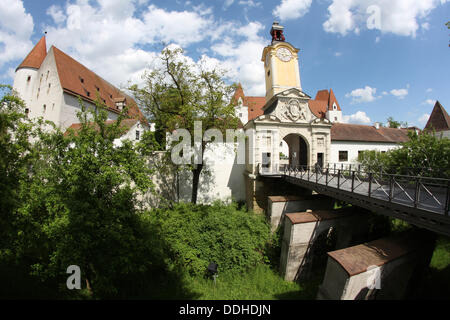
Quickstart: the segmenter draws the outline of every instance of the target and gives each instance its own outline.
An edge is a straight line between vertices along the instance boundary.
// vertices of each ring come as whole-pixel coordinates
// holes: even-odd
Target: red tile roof
[[[265,105],[266,101],[265,97],[263,97],[245,96],[243,89],[241,84],[239,83],[233,96],[233,101],[236,105],[240,97],[243,101],[243,105],[248,107],[248,121],[252,120],[256,118],[264,113],[262,109]]]
[[[53,46],[52,47],[54,54],[59,77],[61,85],[65,92],[82,97],[84,99],[93,102],[99,97],[102,102],[108,107],[108,110],[116,113],[120,113],[115,104],[116,101],[121,101],[126,100],[129,107],[128,115],[132,118],[138,118],[146,123],[145,118],[139,109],[134,99],[125,94],[108,82],[57,48]]]
[[[327,110],[333,110],[333,104],[336,102],[337,110],[342,111],[332,89],[330,91],[326,90],[322,90],[318,91],[314,100],[310,100],[309,103],[310,108],[314,115],[320,118],[325,118]]]
[[[120,124],[120,129],[124,131],[122,132],[125,133],[133,127],[138,121],[138,119],[123,119]],[[66,131],[64,134],[66,137],[72,129],[75,133],[81,129],[82,125],[81,123],[73,123]],[[110,125],[114,124],[117,120],[108,120],[104,122],[107,126]],[[94,127],[98,132],[99,128],[97,124],[93,122],[89,122],[88,125]]]
[[[408,135],[408,129],[401,129],[381,127],[382,128],[377,129],[373,126],[352,124],[334,123],[331,128],[331,141],[350,141],[373,142],[398,143],[405,142],[409,140]]]
[[[46,45],[46,39],[44,35],[23,61],[17,68],[16,71],[21,68],[27,67],[32,68],[39,69],[41,65],[47,54]]]
[[[436,103],[431,114],[429,119],[424,129],[425,130],[429,131],[433,130],[438,131],[436,132],[450,130],[450,118],[446,111],[440,103],[439,101],[436,101]]]

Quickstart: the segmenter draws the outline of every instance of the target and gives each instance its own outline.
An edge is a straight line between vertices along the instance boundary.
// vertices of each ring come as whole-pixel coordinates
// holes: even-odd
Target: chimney
[[[375,124],[374,125],[377,130],[380,129],[380,124],[381,126],[380,122],[375,122]]]

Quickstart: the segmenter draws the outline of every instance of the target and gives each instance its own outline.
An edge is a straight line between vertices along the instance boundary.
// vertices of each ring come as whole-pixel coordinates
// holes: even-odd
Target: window
[[[337,117],[334,117],[334,120],[337,121],[338,120]]]
[[[29,111],[31,111],[27,108],[26,107],[25,112],[26,117],[28,117]]]
[[[362,155],[364,151],[360,150],[358,152],[358,160],[362,160]]]
[[[268,76],[270,76],[270,69],[268,72]]]
[[[347,162],[348,160],[348,151],[339,151],[339,162]]]
[[[84,79],[81,77],[79,77],[81,83],[84,83]]]
[[[138,130],[136,130],[136,140],[139,140],[140,138],[140,131]]]
[[[48,85],[47,94],[50,92],[51,84],[50,82]]]
[[[27,82],[29,82],[31,80],[31,76],[28,76],[27,78]]]
[[[242,113],[239,113],[239,117],[242,117]]]
[[[43,111],[45,114],[46,108],[46,104],[44,104],[43,107]]]
[[[100,90],[100,88],[96,86],[95,86],[98,93]]]
[[[47,81],[49,74],[50,71],[47,71],[46,78]]]

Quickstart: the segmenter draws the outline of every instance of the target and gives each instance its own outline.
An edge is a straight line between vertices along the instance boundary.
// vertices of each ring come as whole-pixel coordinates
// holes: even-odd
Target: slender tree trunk
[[[203,164],[197,164],[195,168],[195,169],[192,170],[193,174],[193,178],[192,195],[191,202],[195,204],[197,203],[197,199],[199,182],[200,175],[203,168]]]

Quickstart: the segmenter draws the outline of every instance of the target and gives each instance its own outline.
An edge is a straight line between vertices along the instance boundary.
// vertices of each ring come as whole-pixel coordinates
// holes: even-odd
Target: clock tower
[[[271,45],[264,48],[262,56],[262,61],[264,62],[265,70],[266,94],[266,101],[268,101],[275,95],[288,89],[295,88],[301,91],[301,86],[298,59],[298,55],[299,49],[293,47],[290,43],[286,42],[283,33],[283,27],[276,22],[274,22],[270,33],[272,37]]]

